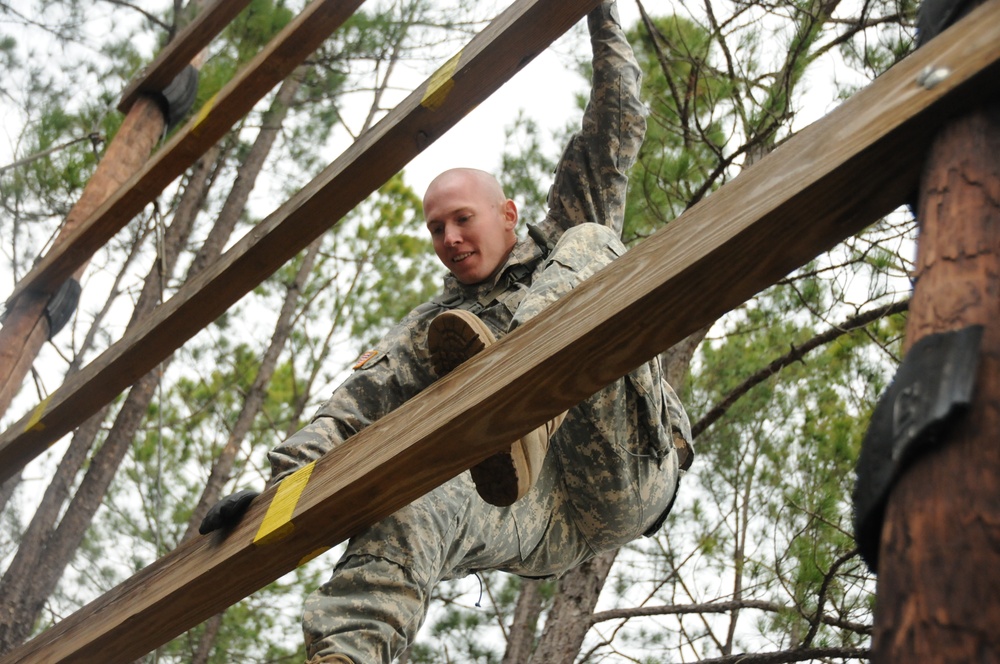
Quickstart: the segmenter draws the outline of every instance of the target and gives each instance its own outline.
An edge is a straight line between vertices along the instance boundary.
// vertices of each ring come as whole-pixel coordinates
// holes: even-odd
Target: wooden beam
[[[147,319],[126,332],[123,338],[62,385],[30,413],[0,436],[0,481],[14,473],[155,366],[340,219],[429,145],[597,4],[597,0],[518,0],[371,130],[364,134],[322,173],[244,237],[226,253],[154,311]]]
[[[805,130],[529,322],[312,465],[263,494],[232,533],[195,538],[1,660],[0,664],[19,662],[127,662],[184,631],[457,474],[658,353],[900,204],[912,191],[930,135],[951,114],[992,94],[1000,80],[1000,0],[991,0],[826,117]],[[928,90],[915,81],[927,65],[950,69],[947,79]],[[288,511],[283,517],[263,519],[272,502]],[[297,197],[297,210],[311,207]]]
[[[249,63],[192,117],[183,128],[113,195],[74,231],[53,247],[31,271],[17,283],[7,302],[8,309],[21,293],[29,290],[52,294],[76,270],[209,148],[213,145],[269,91],[287,76],[359,7],[363,0],[314,0],[290,23]]]
[[[211,41],[230,22],[249,4],[250,0],[218,0],[203,10],[159,52],[153,62],[146,66],[127,86],[117,107],[120,112],[127,113],[133,104],[140,95],[151,92],[162,92],[174,79]]]

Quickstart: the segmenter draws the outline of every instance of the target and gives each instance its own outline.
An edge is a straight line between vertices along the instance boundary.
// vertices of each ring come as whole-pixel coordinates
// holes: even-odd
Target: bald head
[[[433,179],[425,192],[424,201],[425,209],[428,198],[441,192],[457,188],[479,195],[485,200],[497,205],[502,205],[506,197],[498,180],[491,174],[483,170],[471,168],[453,168],[443,172]]]

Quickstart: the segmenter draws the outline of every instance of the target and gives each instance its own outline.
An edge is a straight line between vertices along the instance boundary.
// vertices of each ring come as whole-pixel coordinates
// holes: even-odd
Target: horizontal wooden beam
[[[172,83],[176,76],[249,4],[250,0],[216,0],[213,4],[204,9],[161,50],[150,64],[143,68],[139,75],[132,80],[124,91],[117,108],[122,114],[127,113],[137,98],[142,94],[152,92],[161,92]]]
[[[0,481],[7,478],[141,377],[335,223],[403,167],[592,8],[598,0],[518,0],[380,122],[362,136],[316,178],[240,240],[216,262],[183,286],[173,297],[124,334],[123,338],[84,368],[0,436]]]
[[[314,0],[252,60],[212,98],[136,173],[72,232],[60,240],[17,284],[7,300],[8,309],[19,295],[28,290],[44,293],[53,293],[102,246],[224,135],[243,117],[277,84],[283,80],[360,6],[364,0]]]
[[[994,94],[1000,79],[1000,0],[991,0],[826,117],[805,130],[516,331],[315,463],[263,494],[232,533],[195,538],[1,660],[0,664],[19,662],[126,662],[198,623],[428,491],[657,354],[899,205],[911,193],[927,142],[945,118]],[[942,82],[928,90],[916,81],[927,66],[950,72]]]

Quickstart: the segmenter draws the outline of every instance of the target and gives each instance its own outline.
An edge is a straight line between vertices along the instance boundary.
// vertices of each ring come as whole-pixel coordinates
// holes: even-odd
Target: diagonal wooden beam
[[[16,285],[6,302],[9,309],[21,293],[29,290],[50,294],[55,292],[70,275],[134,217],[222,136],[278,83],[283,80],[361,5],[364,0],[314,0],[254,58],[212,98],[136,173],[72,232],[54,246]]]
[[[124,90],[117,108],[123,114],[127,113],[138,97],[147,92],[162,92],[188,64],[249,4],[250,0],[217,0],[212,4],[203,10],[157,54],[154,60],[135,77]]]
[[[351,210],[483,100],[595,5],[598,0],[518,0],[373,128],[362,136],[308,185],[259,224],[227,252],[152,313],[149,318],[125,333],[124,337],[60,387],[24,418],[0,435],[0,482],[12,474],[154,367]]]
[[[826,117],[805,130],[529,322],[316,462],[264,493],[232,532],[193,539],[1,660],[0,664],[23,662],[128,662],[245,596],[452,477],[689,334],[902,203],[913,189],[924,151],[934,131],[950,115],[993,95],[1000,80],[1000,0],[991,0]],[[926,66],[950,71],[944,80],[929,90],[916,82]]]

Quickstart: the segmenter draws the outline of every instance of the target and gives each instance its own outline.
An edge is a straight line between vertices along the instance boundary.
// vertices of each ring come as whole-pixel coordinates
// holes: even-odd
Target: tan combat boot
[[[311,659],[305,664],[354,664],[354,661],[344,655],[334,654],[323,656],[317,659]]]
[[[549,438],[565,418],[565,412],[514,442],[509,449],[489,457],[472,468],[471,473],[481,499],[495,506],[509,506],[521,498],[530,490],[540,473],[549,444]],[[496,341],[490,329],[475,314],[462,310],[450,310],[439,315],[431,323],[428,333],[428,346],[433,367],[439,376],[443,376]]]

